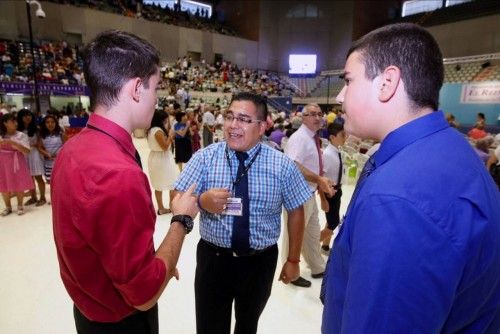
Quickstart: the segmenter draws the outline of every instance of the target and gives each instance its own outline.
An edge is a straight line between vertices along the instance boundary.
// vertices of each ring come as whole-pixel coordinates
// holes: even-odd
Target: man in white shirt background
[[[335,192],[333,180],[323,176],[323,164],[320,146],[320,139],[317,133],[322,124],[323,114],[318,104],[307,104],[302,110],[302,124],[299,128],[289,139],[286,147],[285,154],[295,161],[301,172],[308,183],[310,191],[313,193],[318,189],[329,196],[333,196]],[[318,209],[315,196],[313,196],[304,204],[305,224],[305,228],[301,254],[311,271],[312,278],[322,278],[324,273],[326,263],[321,254],[319,242],[321,229],[319,224]],[[311,287],[311,282],[300,276],[297,280],[291,282],[292,284],[302,287]],[[288,249],[288,236],[284,227],[283,241],[283,245],[282,249]],[[283,251],[281,260],[286,261],[287,255]]]

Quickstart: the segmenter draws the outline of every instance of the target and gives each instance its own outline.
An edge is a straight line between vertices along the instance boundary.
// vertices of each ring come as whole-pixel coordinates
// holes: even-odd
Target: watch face
[[[182,224],[186,230],[186,233],[189,233],[192,229],[194,224],[193,221],[192,217],[191,217],[187,215],[177,215],[172,217],[172,222],[176,221]]]

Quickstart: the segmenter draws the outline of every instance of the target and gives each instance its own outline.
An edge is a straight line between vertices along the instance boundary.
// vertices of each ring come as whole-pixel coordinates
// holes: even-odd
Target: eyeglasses
[[[324,114],[322,113],[303,113],[303,116],[318,117],[322,118]]]
[[[241,115],[235,116],[232,114],[225,114],[224,116],[224,120],[227,122],[231,122],[234,120],[235,120],[240,124],[246,124],[248,125],[252,123],[259,123],[263,121],[261,120],[253,119]]]

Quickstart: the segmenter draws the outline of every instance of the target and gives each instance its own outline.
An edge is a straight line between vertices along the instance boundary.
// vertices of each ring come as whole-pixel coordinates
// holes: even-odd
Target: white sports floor
[[[52,232],[51,209],[49,205],[37,208],[33,206],[26,208],[25,216],[18,216],[14,213],[7,217],[0,217],[0,333],[7,334],[65,334],[76,333],[72,311],[72,303],[60,279],[58,266]],[[301,266],[302,276],[313,281],[311,288],[301,288],[290,285],[286,286],[276,280],[282,266],[278,263],[272,294],[260,319],[258,332],[263,334],[270,333],[319,333],[321,328],[322,306],[318,297],[322,279],[311,279],[309,270],[302,261]],[[196,333],[194,307],[194,282],[196,245],[200,238],[196,218],[194,231],[187,236],[178,265],[180,280],[170,282],[159,301],[159,311],[160,333]],[[156,231],[154,236],[155,245],[159,245],[166,233],[172,215],[163,215],[158,218]],[[134,139],[134,143],[141,155],[145,171],[147,171],[147,159],[149,150],[145,139]],[[343,197],[341,214],[345,211],[353,190],[353,186],[343,186]],[[325,219],[321,211],[320,221],[323,227]],[[13,198],[13,209],[17,206]],[[3,210],[3,202],[0,209]]]

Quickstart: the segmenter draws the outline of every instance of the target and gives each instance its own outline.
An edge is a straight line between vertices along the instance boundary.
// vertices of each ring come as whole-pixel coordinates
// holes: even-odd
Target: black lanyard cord
[[[247,166],[245,168],[242,173],[238,176],[238,174],[236,180],[234,180],[233,179],[232,174],[232,170],[231,172],[232,167],[229,155],[227,145],[225,151],[226,156],[227,164],[228,162],[231,178],[231,180],[233,180],[233,187],[239,182],[240,182],[242,178],[246,175],[248,171],[255,161],[261,150],[261,146],[260,145],[258,150]]]

